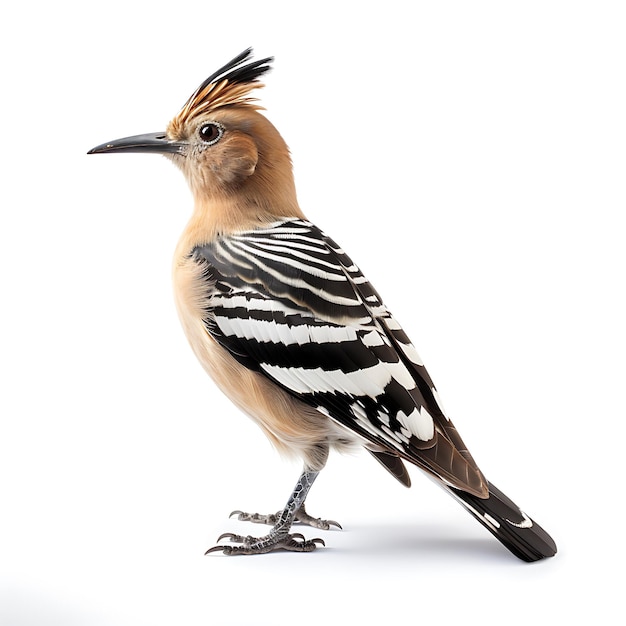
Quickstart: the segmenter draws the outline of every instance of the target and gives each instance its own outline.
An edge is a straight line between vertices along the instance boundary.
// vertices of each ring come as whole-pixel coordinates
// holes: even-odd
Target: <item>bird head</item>
[[[88,154],[130,152],[158,153],[167,156],[182,170],[192,190],[197,204],[227,203],[262,214],[284,215],[299,214],[296,197],[289,151],[282,137],[268,119],[260,113],[256,99],[249,94],[253,89],[264,86],[257,79],[269,70],[272,57],[250,62],[253,49],[247,49],[211,75],[194,91],[180,111],[169,123],[165,131],[128,137],[107,142],[92,149]]]

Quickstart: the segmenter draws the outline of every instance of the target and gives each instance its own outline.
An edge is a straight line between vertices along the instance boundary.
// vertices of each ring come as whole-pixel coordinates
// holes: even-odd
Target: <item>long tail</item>
[[[553,556],[557,551],[556,544],[547,532],[526,515],[523,511],[498,489],[492,484],[488,482],[489,492],[489,498],[483,499],[451,487],[445,487],[463,506],[507,548],[516,556],[525,561],[530,562]]]

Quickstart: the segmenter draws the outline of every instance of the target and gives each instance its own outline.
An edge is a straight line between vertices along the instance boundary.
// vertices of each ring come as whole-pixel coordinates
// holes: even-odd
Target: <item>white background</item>
[[[0,337],[0,624],[121,626],[367,623],[393,622],[543,624],[594,619],[594,623],[617,624],[623,590],[624,287],[624,233],[626,142],[626,19],[622,2],[314,2],[158,2],[76,3],[59,0],[3,8],[2,38],[0,269],[2,293]],[[322,533],[328,547],[313,553],[234,558],[202,554],[224,530],[263,531],[226,518],[234,508],[265,512],[281,508],[298,476],[299,464],[279,459],[257,428],[223,399],[196,363],[177,322],[170,287],[171,252],[190,213],[191,199],[182,176],[164,158],[146,155],[85,156],[91,146],[122,136],[161,130],[206,75],[251,44],[259,56],[276,55],[275,67],[259,96],[292,149],[300,201],[307,215],[341,243],[381,292],[425,359],[449,412],[485,473],[553,534],[561,550],[556,558],[530,566],[516,560],[458,506],[415,470],[411,491],[399,486],[365,455],[332,458],[308,498],[311,513],[340,520],[345,530]]]

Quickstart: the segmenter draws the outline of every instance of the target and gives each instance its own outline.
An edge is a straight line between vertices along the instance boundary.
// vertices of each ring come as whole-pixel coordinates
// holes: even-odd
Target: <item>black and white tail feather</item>
[[[258,229],[230,234],[194,249],[191,256],[202,268],[208,295],[204,322],[209,333],[242,365],[259,372],[291,394],[343,427],[351,437],[358,440],[405,486],[411,485],[403,460],[415,464],[439,481],[466,509],[518,557],[529,562],[556,554],[556,546],[547,533],[484,478],[449,418],[444,413],[436,389],[413,345],[370,284],[342,249],[310,222],[298,219],[285,219]]]
[[[474,517],[517,557],[528,562],[536,561],[556,554],[557,549],[554,541],[547,532],[527,515],[503,493],[488,481],[489,498],[483,499],[479,498],[461,490],[450,487],[445,487]]]

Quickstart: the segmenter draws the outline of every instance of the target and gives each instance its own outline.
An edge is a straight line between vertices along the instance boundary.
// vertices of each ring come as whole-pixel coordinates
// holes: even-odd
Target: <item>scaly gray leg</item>
[[[242,545],[217,545],[209,549],[205,554],[221,550],[226,555],[253,554],[261,554],[280,549],[302,552],[309,552],[315,550],[318,544],[325,545],[321,538],[307,540],[299,533],[289,534],[291,527],[297,517],[298,511],[303,508],[303,504],[312,485],[319,472],[305,470],[301,475],[284,509],[275,516],[269,516],[249,515],[250,521],[265,523],[264,521],[274,517],[274,525],[268,534],[262,537],[243,536],[230,533],[224,533],[218,538],[218,542],[225,538]],[[316,521],[304,512],[303,516],[305,520]],[[324,527],[309,524],[319,528]]]

